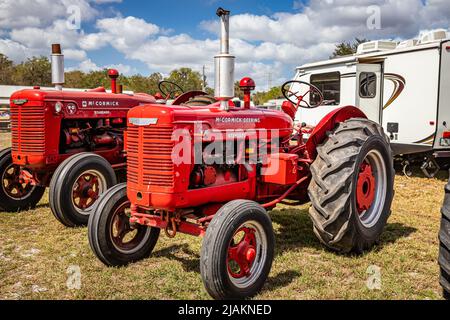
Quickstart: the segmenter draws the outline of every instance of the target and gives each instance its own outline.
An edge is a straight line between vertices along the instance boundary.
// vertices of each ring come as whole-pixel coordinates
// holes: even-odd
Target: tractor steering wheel
[[[324,97],[321,91],[315,86],[309,83],[302,81],[296,80],[292,80],[294,81],[289,81],[285,83],[282,87],[282,92],[285,98],[294,105],[298,108],[299,107],[310,109],[316,108],[320,106],[324,102]],[[309,87],[309,89],[305,94],[300,94],[300,91],[292,92],[292,88],[294,84],[305,85]],[[309,94],[314,95],[318,95],[319,99],[317,104],[311,105],[308,101],[304,100],[304,97]]]
[[[163,81],[159,82],[158,87],[163,96],[168,100],[170,99],[174,99],[178,96],[185,93],[185,92],[180,86],[175,83],[168,81]]]

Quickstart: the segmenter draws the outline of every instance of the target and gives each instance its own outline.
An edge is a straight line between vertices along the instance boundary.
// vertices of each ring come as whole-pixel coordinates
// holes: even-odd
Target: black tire
[[[450,295],[450,180],[445,189],[445,196],[443,205],[441,211],[442,214],[440,231],[439,236],[440,245],[439,254],[439,262],[441,273],[440,280],[440,284],[442,285],[444,293],[444,298],[449,299]]]
[[[200,263],[200,269],[204,285],[208,293],[215,299],[243,299],[252,297],[258,293],[262,288],[270,272],[273,260],[275,243],[274,234],[271,220],[265,209],[253,201],[237,200],[228,203],[219,210],[209,225],[202,245]],[[235,233],[246,223],[253,225],[259,225],[253,229],[263,230],[264,234],[259,237],[261,244],[257,243],[256,257],[252,262],[259,261],[259,264],[250,263],[250,271],[254,270],[254,275],[246,276],[242,279],[247,279],[248,284],[240,284],[239,288],[234,282],[232,274],[230,274],[228,266],[228,250]],[[258,234],[262,234],[260,230]]]
[[[109,162],[102,157],[98,155],[90,153],[82,153],[73,156],[65,160],[56,170],[51,180],[49,191],[49,199],[50,207],[57,220],[67,227],[72,227],[87,226],[89,215],[93,210],[95,203],[96,197],[118,183],[115,172]],[[76,189],[74,187],[80,185],[76,182],[85,174],[88,176],[96,176],[99,180],[96,190],[97,195],[89,199],[89,203],[85,204],[89,207],[83,208],[84,204],[81,204],[81,198],[74,198]],[[84,199],[90,197],[85,193],[90,191],[86,187],[83,193]],[[79,199],[77,204],[76,199]]]
[[[137,230],[136,236],[138,240],[135,247],[124,249],[117,246],[113,241],[114,235],[110,234],[112,229],[111,225],[116,217],[116,210],[118,210],[123,206],[130,206],[129,201],[127,197],[126,184],[119,184],[109,190],[101,197],[89,219],[88,228],[88,237],[91,248],[97,257],[107,266],[124,266],[130,263],[144,259],[150,256],[158,240],[160,233],[160,229],[138,225],[135,230]]]
[[[9,212],[17,212],[35,208],[41,199],[45,191],[45,187],[41,186],[31,186],[31,185],[23,187],[27,195],[20,197],[15,197],[11,192],[7,192],[6,175],[13,173],[18,180],[18,173],[16,174],[10,170],[16,169],[16,172],[20,170],[20,166],[13,166],[11,151],[11,147],[0,152],[0,211]]]
[[[394,180],[395,176],[392,153],[388,139],[380,125],[366,119],[352,119],[338,125],[334,131],[328,134],[326,141],[317,148],[318,156],[311,167],[312,177],[308,192],[312,203],[310,214],[314,227],[314,231],[319,240],[329,248],[338,252],[345,253],[353,252],[360,253],[371,248],[380,238],[391,212],[391,206],[394,194]],[[357,188],[361,188],[358,183],[361,167],[369,164],[373,179],[372,202],[364,211],[357,204]]]

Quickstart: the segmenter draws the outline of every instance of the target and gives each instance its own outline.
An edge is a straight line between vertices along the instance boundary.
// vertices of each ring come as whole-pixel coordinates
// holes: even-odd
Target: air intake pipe
[[[62,53],[60,44],[52,44],[51,64],[52,72],[52,84],[55,86],[56,90],[60,90],[61,91],[65,82],[64,73],[64,56]]]
[[[230,99],[234,98],[235,93],[234,90],[234,80],[235,60],[234,56],[230,55],[229,36],[229,31],[230,11],[225,10],[222,8],[218,8],[217,13],[221,20],[221,25],[220,54],[215,57],[215,98],[221,102],[221,110],[228,110],[229,106],[228,103]]]

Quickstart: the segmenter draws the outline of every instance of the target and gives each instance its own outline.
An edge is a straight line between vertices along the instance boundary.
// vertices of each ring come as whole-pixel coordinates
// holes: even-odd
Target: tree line
[[[43,56],[30,58],[22,63],[16,64],[6,56],[0,53],[0,85],[37,86],[52,86],[51,75],[51,64],[48,58]],[[120,75],[118,81],[124,88],[124,90],[154,94],[159,91],[158,86],[160,81],[165,80],[174,82],[181,86],[185,91],[196,90],[201,90],[203,83],[202,77],[200,73],[189,68],[180,68],[173,71],[166,77],[159,73],[154,73],[148,76],[144,76],[139,74],[128,76]],[[102,86],[110,90],[110,80],[107,75],[107,69],[97,71],[85,72],[76,70],[65,73],[65,86],[72,88],[93,88]],[[271,88],[269,91],[263,91],[254,93],[253,100],[256,105],[261,105],[273,99],[283,98],[280,86]],[[355,53],[358,45],[368,40],[356,38],[354,42],[346,42],[337,44],[331,58],[335,58],[341,56]],[[236,96],[243,100],[243,94],[239,87],[239,80],[235,84]],[[205,83],[206,91],[213,96],[213,89]]]

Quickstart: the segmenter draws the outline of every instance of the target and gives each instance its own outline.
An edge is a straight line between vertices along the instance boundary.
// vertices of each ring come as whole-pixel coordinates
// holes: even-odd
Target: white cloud
[[[160,29],[157,25],[149,23],[142,19],[135,18],[130,16],[125,18],[119,17],[102,19],[97,21],[96,26],[100,32],[86,35],[79,40],[80,47],[86,50],[97,50],[108,44],[119,50],[124,50],[129,48],[138,46],[149,39],[149,37],[153,36],[159,33]]]
[[[33,56],[33,52],[23,45],[9,39],[0,39],[0,52],[16,63],[19,63]]]
[[[296,13],[277,13],[272,16],[245,14],[231,16],[231,28],[233,36],[250,41],[260,41],[278,43],[290,43],[301,47],[316,45],[321,42],[332,43],[352,39],[356,37],[379,38],[394,37],[407,38],[418,34],[420,30],[426,28],[448,26],[450,13],[450,3],[446,0],[429,0],[424,4],[422,0],[362,0],[358,1],[348,0],[311,0],[308,5],[296,5],[303,11]],[[368,30],[367,21],[371,13],[367,9],[373,5],[377,5],[381,11],[381,30]],[[202,29],[218,34],[219,29],[217,20],[201,22]]]
[[[100,66],[98,65],[90,59],[87,59],[80,62],[77,67],[74,67],[66,68],[66,72],[74,71],[75,70],[79,70],[87,73],[93,71],[98,71],[106,69],[114,69],[118,70],[120,74],[129,75],[137,73],[137,70],[128,65],[122,64],[116,64]]]
[[[87,59],[87,54],[86,52],[82,50],[70,49],[64,49],[63,52],[66,59],[78,61],[83,61]]]
[[[90,3],[101,3],[118,2],[116,1],[105,1],[99,0],[95,1],[83,0],[61,0],[57,1],[51,0],[2,0],[0,3],[0,28],[6,29],[32,27],[46,27],[50,25],[57,19],[68,18],[70,14],[67,9],[71,6],[77,6],[80,10],[82,22],[90,21],[99,15],[99,11]]]
[[[56,20],[52,25],[46,28],[41,28],[29,27],[21,29],[13,29],[10,33],[10,38],[15,41],[23,44],[32,49],[39,49],[44,53],[48,51],[52,43],[60,43],[65,48],[76,48],[81,33],[76,30],[71,30],[67,28],[66,21],[62,20]]]
[[[79,64],[77,69],[83,72],[87,72],[86,73],[93,71],[98,71],[102,69],[90,59],[86,59],[88,60],[83,61]]]

